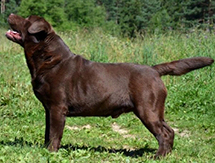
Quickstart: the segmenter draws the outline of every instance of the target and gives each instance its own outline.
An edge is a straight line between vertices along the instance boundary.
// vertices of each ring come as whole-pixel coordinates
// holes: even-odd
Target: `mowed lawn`
[[[62,141],[62,145],[58,153],[51,153],[43,147],[44,140],[45,120],[45,113],[43,107],[33,94],[30,76],[24,57],[23,49],[5,38],[6,29],[0,29],[0,162],[6,163],[17,162],[36,162],[71,163],[75,162],[80,163],[112,163],[167,162],[215,162],[215,82],[215,65],[201,69],[179,77],[166,76],[162,78],[168,90],[168,97],[166,101],[166,105],[165,116],[168,123],[175,131],[175,137],[174,148],[171,154],[160,160],[155,160],[149,159],[155,154],[158,147],[157,141],[136,117],[131,113],[121,115],[118,119],[93,117],[83,118],[84,117],[67,118],[67,120]],[[152,65],[158,63],[196,56],[207,56],[215,59],[215,34],[202,31],[197,31],[188,34],[172,33],[164,35],[150,35],[132,40],[126,38],[122,39],[116,38],[97,30],[90,32],[81,30],[74,32],[58,33],[74,53],[83,55],[85,58],[99,62],[129,62]]]

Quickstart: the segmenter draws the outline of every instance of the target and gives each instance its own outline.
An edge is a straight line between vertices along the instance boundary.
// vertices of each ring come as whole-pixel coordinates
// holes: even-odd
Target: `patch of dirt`
[[[127,133],[129,133],[129,131],[125,129],[120,128],[122,127],[120,126],[116,123],[113,123],[112,126],[113,131],[117,132],[118,133],[124,137],[125,138],[131,138],[135,139],[135,136]]]
[[[126,150],[132,151],[136,150],[136,149],[127,145],[123,145],[123,149],[128,149]]]
[[[182,137],[189,137],[190,136],[190,132],[187,130],[179,131],[179,129],[175,128],[172,129],[176,132],[175,133]]]
[[[70,130],[77,130],[86,129],[90,129],[91,127],[88,123],[87,125],[81,126],[70,126],[66,125],[65,127]]]

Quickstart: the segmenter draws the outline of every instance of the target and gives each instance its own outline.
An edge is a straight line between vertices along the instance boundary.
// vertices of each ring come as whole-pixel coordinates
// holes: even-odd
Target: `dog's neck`
[[[53,32],[49,35],[48,35],[44,41],[37,44],[33,44],[27,43],[25,45],[25,55],[27,64],[31,74],[32,79],[36,77],[39,74],[43,73],[43,71],[49,70],[57,65],[61,62],[75,55],[75,54],[72,53],[68,47],[63,41],[60,37]]]

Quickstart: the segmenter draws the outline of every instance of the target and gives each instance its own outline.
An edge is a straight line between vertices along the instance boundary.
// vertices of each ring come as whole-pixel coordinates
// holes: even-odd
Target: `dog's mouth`
[[[22,41],[21,33],[14,30],[9,30],[6,32],[6,36],[8,39],[17,43],[21,43],[19,42]]]

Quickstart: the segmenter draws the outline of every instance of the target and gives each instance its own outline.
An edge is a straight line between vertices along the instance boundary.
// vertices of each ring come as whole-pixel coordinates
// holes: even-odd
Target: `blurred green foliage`
[[[215,29],[214,22],[215,24],[215,1],[209,0],[160,0],[86,0],[42,0],[9,0],[5,2],[6,11],[0,15],[0,19],[1,21],[0,26],[6,26],[6,21],[9,14],[14,13],[18,14],[24,17],[28,17],[30,15],[38,15],[46,18],[53,26],[59,30],[74,30],[80,28],[90,29],[99,27],[111,34],[132,37],[136,37],[137,33],[145,34],[146,33],[163,33],[170,30],[179,30],[183,32],[189,32],[190,29],[197,28],[206,29],[211,31]]]

